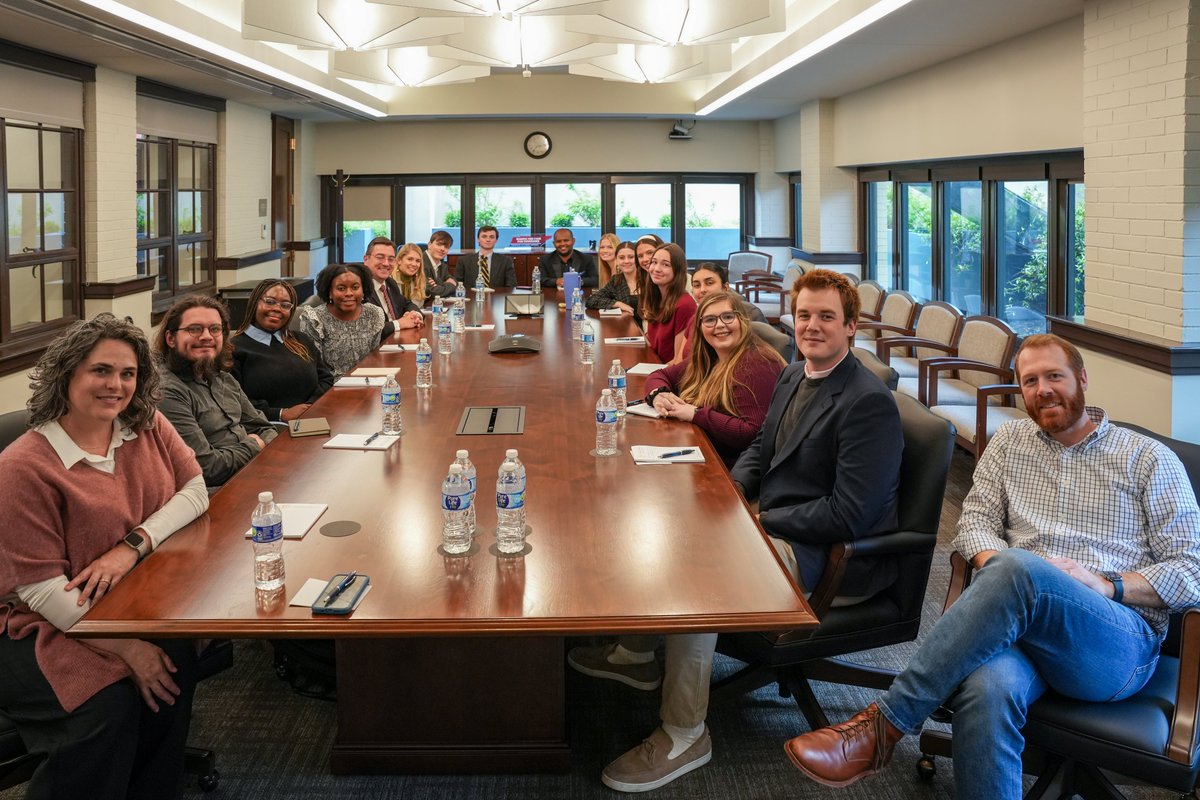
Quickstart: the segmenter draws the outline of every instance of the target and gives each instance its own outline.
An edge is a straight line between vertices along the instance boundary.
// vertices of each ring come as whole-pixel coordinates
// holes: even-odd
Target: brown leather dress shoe
[[[890,760],[895,745],[904,735],[884,717],[874,703],[845,722],[800,735],[785,743],[785,750],[794,765],[815,782],[832,787],[843,787],[879,772]]]

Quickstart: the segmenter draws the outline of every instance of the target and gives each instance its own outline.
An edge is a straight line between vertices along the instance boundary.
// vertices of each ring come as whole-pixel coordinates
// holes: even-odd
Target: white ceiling
[[[741,39],[728,50],[728,71],[672,82],[632,83],[569,73],[560,66],[518,81],[510,75],[480,76],[473,82],[415,88],[339,80],[333,69],[333,53],[263,43],[243,36],[240,15],[242,0],[120,0],[121,7],[150,18],[145,27],[120,17],[113,0],[5,0],[0,7],[0,39],[294,117],[308,119],[474,117],[692,117],[707,106],[739,94],[708,115],[712,119],[771,119],[793,113],[809,99],[836,97],[1081,14],[1084,0],[912,0],[858,31],[842,36],[858,15],[902,4],[902,0],[793,0],[788,4],[786,30]],[[173,26],[204,41],[183,42],[170,33]],[[461,4],[460,0],[422,0],[421,6]],[[622,0],[595,0],[583,10],[594,10]],[[540,0],[550,4],[581,6],[573,0]],[[316,6],[318,0],[304,0],[291,7]],[[363,54],[347,50],[342,56],[351,60]],[[788,60],[812,52],[797,65]],[[831,37],[841,40],[822,49]]]

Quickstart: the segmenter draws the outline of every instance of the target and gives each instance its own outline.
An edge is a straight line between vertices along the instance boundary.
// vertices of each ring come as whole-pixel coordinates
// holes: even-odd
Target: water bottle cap
[[[506,452],[506,458],[511,458],[515,459],[518,455],[518,449],[507,449]]]
[[[467,449],[460,449],[456,451],[456,458],[461,459],[467,459],[469,454]]]
[[[428,342],[427,338],[421,338],[420,340],[420,344],[428,344]]]
[[[258,499],[259,503],[268,503],[273,502],[273,493],[269,491],[259,492]]]
[[[612,364],[614,366],[621,366],[621,360],[619,359],[613,359]]]
[[[456,463],[451,465],[450,464],[449,473],[451,475],[461,475],[462,471],[462,466]]]
[[[602,396],[610,396],[611,394],[611,389],[605,387],[602,391]]]

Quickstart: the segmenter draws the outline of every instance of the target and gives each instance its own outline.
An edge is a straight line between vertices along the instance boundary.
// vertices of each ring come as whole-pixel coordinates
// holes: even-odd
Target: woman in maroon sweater
[[[777,379],[786,364],[777,352],[752,333],[744,305],[726,291],[707,294],[696,313],[691,339],[695,344],[687,361],[653,372],[646,380],[647,400],[663,416],[695,423],[707,433],[728,468],[761,430]]]
[[[5,523],[0,528],[0,709],[13,723],[29,751],[46,755],[26,789],[29,798],[170,798],[178,795],[190,712],[195,643],[188,640],[158,641],[66,638],[65,631],[160,542],[207,510],[208,497],[196,457],[157,408],[159,378],[144,334],[135,326],[105,314],[76,323],[47,348],[31,375],[30,429],[0,454],[0,507],[5,508]]]
[[[687,261],[683,250],[677,244],[669,243],[658,248],[652,255],[648,271],[649,281],[644,285],[638,313],[646,323],[646,341],[663,363],[673,364],[683,363],[687,355],[685,331],[690,327],[696,311],[696,303],[687,290]]]

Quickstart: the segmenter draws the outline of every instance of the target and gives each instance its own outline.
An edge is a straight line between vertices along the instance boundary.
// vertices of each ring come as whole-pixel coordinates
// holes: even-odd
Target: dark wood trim
[[[850,265],[863,266],[865,262],[865,254],[858,252],[809,252],[800,248],[790,247],[792,257],[803,260],[818,266],[835,265],[839,266]]]
[[[216,112],[224,112],[226,105],[225,99],[211,96],[171,86],[140,77],[136,79],[136,94],[142,96]]]
[[[1039,162],[1037,163],[1002,165],[985,165],[982,170],[983,178],[987,180],[1016,181],[1047,180],[1049,175],[1049,162]]]
[[[83,284],[83,299],[114,299],[154,291],[157,281],[157,276],[137,276],[117,281],[87,282]]]
[[[81,316],[71,315],[60,320],[34,335],[13,340],[0,346],[0,376],[7,376],[33,366],[41,356],[46,348],[55,339],[72,323],[81,318]]]
[[[981,168],[978,164],[968,166],[953,166],[941,168],[934,168],[931,172],[932,181],[937,182],[951,181],[952,182],[975,181],[981,180]]]
[[[332,237],[319,237],[314,239],[286,242],[282,244],[282,249],[286,250],[303,251],[310,251],[332,246],[333,242]]]
[[[913,169],[950,169],[964,167],[998,168],[1037,165],[1076,165],[1080,171],[1083,167],[1083,149],[1063,149],[1065,150],[1041,151],[995,155],[984,155],[928,160],[917,160],[905,162],[866,164],[858,165],[858,177],[860,181],[877,181],[900,180],[894,177],[898,171]]]
[[[892,171],[892,180],[899,183],[925,183],[930,182],[930,176],[931,170],[927,168],[906,168],[904,169],[897,169]]]
[[[240,269],[283,258],[283,249],[273,249],[255,253],[249,253],[233,256],[216,257],[215,262],[215,270],[221,270]]]
[[[95,82],[95,65],[27,48],[4,40],[0,40],[0,62],[22,68],[29,69],[56,76],[86,82]]]
[[[891,172],[888,168],[874,169],[860,168],[858,172],[858,178],[860,182],[883,182],[892,181]]]
[[[1200,342],[1176,343],[1168,339],[1133,334],[1127,330],[1113,326],[1097,323],[1080,323],[1064,317],[1049,316],[1048,320],[1050,332],[1058,335],[1078,346],[1104,353],[1129,363],[1138,364],[1174,376],[1200,375]]]
[[[752,246],[773,247],[790,247],[792,243],[791,237],[768,237],[747,235],[747,243]]]

